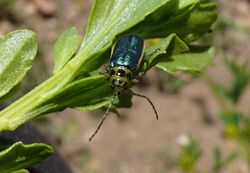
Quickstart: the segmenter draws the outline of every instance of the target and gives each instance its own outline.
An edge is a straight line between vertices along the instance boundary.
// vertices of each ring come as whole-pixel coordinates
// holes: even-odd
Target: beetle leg
[[[139,79],[133,79],[132,82],[135,83],[139,83]]]
[[[105,64],[104,63],[104,67],[107,73],[108,71],[109,73],[110,69],[109,65]]]
[[[109,79],[110,74],[109,76],[110,71],[110,67],[106,64],[105,63],[104,67],[106,71],[104,72],[99,72],[99,74],[103,75]]]
[[[106,80],[109,80],[110,78],[109,74],[106,72],[99,72],[100,75],[104,75],[106,78]]]
[[[137,78],[133,78],[131,81],[131,82],[133,85],[138,84],[140,80]]]

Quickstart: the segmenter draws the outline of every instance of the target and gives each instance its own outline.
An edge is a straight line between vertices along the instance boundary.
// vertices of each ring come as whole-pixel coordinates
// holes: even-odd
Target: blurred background
[[[133,106],[128,109],[119,109],[122,118],[118,118],[115,114],[111,113],[94,140],[88,143],[88,139],[95,130],[104,112],[101,110],[86,112],[69,109],[61,112],[48,115],[35,119],[32,123],[36,125],[49,140],[76,173],[136,173],[140,172],[147,173],[177,173],[181,172],[194,173],[250,173],[250,87],[248,86],[250,79],[249,57],[250,53],[250,0],[217,0],[219,17],[213,28],[213,32],[203,37],[199,42],[212,45],[216,48],[215,65],[209,68],[202,74],[190,74],[178,73],[174,75],[168,75],[156,69],[149,71],[139,85],[133,88],[136,92],[146,95],[152,100],[159,114],[159,121],[155,121],[154,112],[146,101],[133,97]],[[83,35],[92,3],[90,0],[0,0],[0,36],[16,29],[25,28],[34,30],[38,34],[39,52],[33,66],[23,81],[21,91],[5,104],[11,103],[45,80],[51,75],[54,64],[52,54],[54,44],[59,35],[68,28],[75,26],[81,35]]]

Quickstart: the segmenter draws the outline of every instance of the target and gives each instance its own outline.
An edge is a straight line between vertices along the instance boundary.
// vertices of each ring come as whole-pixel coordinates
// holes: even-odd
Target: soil
[[[180,142],[180,138],[184,135],[190,135],[198,141],[203,152],[202,157],[198,165],[199,170],[204,171],[211,168],[213,156],[213,149],[218,145],[226,156],[238,147],[236,143],[224,137],[223,132],[222,123],[219,118],[220,109],[217,102],[205,81],[201,79],[197,79],[183,87],[179,92],[175,93],[171,92],[167,89],[159,90],[157,79],[159,72],[153,69],[146,75],[144,80],[145,86],[135,87],[134,91],[148,96],[154,104],[159,114],[159,121],[155,119],[154,113],[149,104],[144,99],[133,97],[133,107],[126,109],[119,109],[122,118],[118,118],[115,114],[110,113],[100,131],[92,141],[88,143],[88,139],[95,130],[101,119],[102,111],[85,112],[69,109],[49,116],[49,122],[44,125],[39,124],[42,131],[49,136],[51,140],[65,159],[68,161],[76,173],[87,172],[116,173],[161,173],[166,172],[175,173],[180,172],[175,165],[174,161],[181,147]],[[72,1],[62,0],[48,1],[53,7],[49,6],[49,16],[45,9],[45,15],[42,8],[33,1],[19,0],[13,8],[15,19],[20,22],[12,22],[6,19],[0,22],[0,33],[4,34],[17,28],[29,28],[35,31],[38,35],[40,50],[40,58],[48,71],[44,73],[43,78],[32,83],[35,85],[50,75],[53,68],[52,47],[56,39],[63,31],[72,26],[77,26],[79,33],[84,33],[84,29],[86,24],[91,5],[91,0],[76,0]],[[226,40],[222,43],[224,54],[219,48],[215,56],[216,60],[215,66],[209,68],[205,71],[209,75],[216,81],[227,84],[231,79],[230,74],[223,65],[222,56],[237,58],[242,61],[247,59],[250,52],[249,34],[237,32],[233,29],[228,29],[223,34]],[[221,0],[217,3],[220,16],[228,16],[245,26],[250,27],[250,3],[246,0],[231,1],[225,0]],[[248,173],[247,165],[241,157],[225,168],[222,172],[229,172]],[[250,92],[248,89],[243,98],[242,97],[240,106],[245,113],[250,114],[249,104]],[[42,67],[38,65],[33,68]]]

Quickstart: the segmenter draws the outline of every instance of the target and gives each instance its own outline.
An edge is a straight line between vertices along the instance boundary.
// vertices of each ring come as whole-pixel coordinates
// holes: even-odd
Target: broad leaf
[[[102,88],[101,93],[102,93],[106,94],[103,96],[99,95],[99,94],[93,97],[95,97],[92,102],[83,102],[83,103],[80,107],[76,107],[76,109],[83,110],[94,110],[100,108],[104,108],[105,110],[110,103],[113,93],[111,90],[111,86],[110,82],[106,81],[105,87],[106,88]],[[119,113],[114,109],[121,107],[131,107],[132,103],[131,101],[132,97],[133,96],[129,93],[125,93],[121,95],[116,99],[115,99],[112,111],[116,113]]]
[[[28,70],[31,68],[33,60],[35,57],[37,50],[37,42],[35,33],[29,30],[18,30],[8,34],[2,38],[0,40],[0,98],[7,94],[10,90],[20,82]]]
[[[53,53],[55,61],[55,65],[53,73],[55,73],[63,68],[65,65],[72,57],[76,52],[82,40],[81,36],[78,35],[77,32],[76,28],[73,27],[64,32],[57,40],[54,47]]]
[[[39,143],[29,144],[26,145],[21,142],[17,142],[6,149],[1,151],[0,154],[0,167],[1,173],[7,173],[28,167],[32,165],[40,162],[45,159],[50,155],[53,153],[53,149],[51,146],[44,144]]]
[[[11,173],[29,173],[29,171],[25,169],[23,169],[19,170],[10,172]]]
[[[203,47],[203,48],[196,49],[198,48],[192,50],[192,52],[188,53],[179,54],[171,56],[170,56],[166,62],[161,62],[155,66],[167,72],[174,73],[172,72],[180,71],[199,72],[200,72],[206,68],[207,67],[213,65],[213,63],[214,49],[209,47]]]
[[[170,2],[170,0],[163,0],[159,1],[153,0],[132,0],[134,1],[128,0],[95,0],[94,3],[89,21],[85,35],[84,41],[83,43],[83,47],[92,42],[100,40],[101,41],[96,43],[97,45],[94,50],[100,49],[101,48],[108,43],[113,40],[116,35],[125,31],[136,24],[144,20],[145,17],[151,13],[152,13],[158,8],[165,4]]]
[[[173,0],[166,4],[149,16],[141,23],[133,28],[130,32],[139,32],[144,38],[165,37],[170,34],[175,33],[180,37],[184,38],[188,36],[199,36],[204,34],[209,31],[211,26],[216,19],[217,18],[216,7],[215,3],[202,3],[198,0],[193,0],[181,1]]]
[[[110,98],[109,100],[105,99],[101,99],[99,100],[98,100],[94,102],[93,102],[90,104],[86,104],[79,107],[75,107],[76,109],[81,110],[89,111],[98,109],[104,107],[110,103]]]
[[[43,103],[46,105],[48,101],[48,104],[47,109],[51,110],[52,107],[54,111],[58,111],[66,108],[67,107],[75,107],[82,110],[92,110],[95,108],[99,108],[103,106],[105,104],[101,102],[105,102],[107,104],[110,99],[110,97],[113,93],[111,89],[110,84],[106,79],[106,77],[102,75],[95,75],[97,76],[87,77],[73,82],[67,86],[55,97],[53,97],[53,100],[49,100]]]
[[[189,49],[187,45],[181,40],[179,38],[176,34],[173,34],[164,39],[157,44],[149,48],[145,51],[145,56],[146,60],[144,64],[143,65],[143,69],[139,71],[141,71],[145,72],[160,62],[168,61],[169,56],[182,53],[183,52],[187,52]]]
[[[9,92],[0,98],[0,103],[15,95],[19,90],[21,87],[21,83],[18,84],[12,88]]]

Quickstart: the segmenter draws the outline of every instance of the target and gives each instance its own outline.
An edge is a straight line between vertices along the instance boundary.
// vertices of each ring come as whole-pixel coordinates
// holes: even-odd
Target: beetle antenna
[[[132,95],[133,95],[144,98],[149,102],[152,107],[152,110],[153,108],[157,121],[158,119],[158,114],[153,103],[152,102],[147,96],[135,93],[131,91]]]
[[[104,114],[100,123],[95,131],[89,139],[90,142],[93,138],[98,132],[107,116],[110,111],[110,109],[111,109],[116,96],[119,94],[116,92],[115,92],[112,97],[109,105],[105,113]]]

